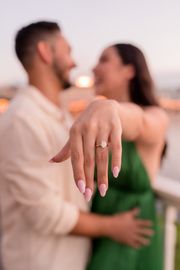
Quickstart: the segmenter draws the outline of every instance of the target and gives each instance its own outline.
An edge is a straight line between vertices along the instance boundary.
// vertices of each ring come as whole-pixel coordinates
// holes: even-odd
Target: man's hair
[[[41,41],[46,40],[50,37],[56,32],[60,31],[60,27],[59,26],[56,22],[40,21],[28,25],[20,29],[17,33],[15,39],[15,51],[18,58],[21,63],[24,67],[25,69],[29,67],[31,64],[34,53],[35,55],[37,44]]]

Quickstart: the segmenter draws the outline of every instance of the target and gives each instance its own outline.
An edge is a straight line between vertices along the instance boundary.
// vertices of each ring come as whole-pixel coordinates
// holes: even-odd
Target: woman
[[[112,99],[101,101],[96,101],[89,105],[85,112],[78,117],[71,128],[69,140],[62,150],[52,159],[55,162],[61,162],[67,159],[71,156],[74,178],[78,187],[79,178],[83,184],[83,192],[87,200],[90,200],[94,187],[94,168],[95,162],[97,167],[97,180],[99,192],[104,198],[99,199],[97,192],[94,198],[92,210],[98,213],[104,214],[106,218],[110,213],[115,220],[117,212],[124,212],[131,209],[135,206],[140,208],[140,218],[152,220],[155,232],[156,232],[149,246],[138,250],[119,244],[106,238],[96,241],[93,252],[90,264],[88,269],[94,269],[113,270],[117,269],[128,270],[152,270],[161,270],[161,263],[158,259],[161,257],[158,253],[157,242],[157,230],[155,212],[155,205],[150,183],[156,176],[162,158],[165,142],[165,135],[168,124],[168,118],[164,111],[159,107],[153,93],[153,86],[146,62],[142,53],[135,46],[123,44],[109,47],[103,53],[97,66],[94,71],[96,80],[95,84],[97,93]],[[133,236],[130,229],[128,233],[122,229],[121,238],[121,242],[133,247],[139,247],[145,239],[133,237],[130,241],[129,235]],[[111,169],[109,168],[109,190],[107,193],[108,187],[108,151],[110,147],[112,152]],[[121,155],[121,137],[123,141],[122,168],[120,172]],[[114,181],[111,170],[115,179],[120,173],[119,177],[120,181]],[[115,240],[116,236],[112,231],[110,238]],[[145,228],[144,234],[149,234]],[[99,233],[103,236],[103,231]],[[128,217],[124,216],[124,220]]]
[[[148,219],[152,221],[155,234],[152,238],[148,246],[138,249],[140,243],[134,239],[134,242],[128,242],[128,232],[124,231],[124,243],[129,245],[120,244],[107,238],[96,239],[94,243],[92,257],[87,270],[119,270],[162,270],[162,258],[158,244],[158,229],[156,219],[155,202],[153,192],[151,188],[151,183],[156,177],[165,148],[165,133],[167,126],[167,118],[163,111],[158,107],[158,103],[153,91],[154,87],[143,53],[136,47],[130,44],[116,44],[104,50],[97,65],[94,69],[95,81],[95,90],[97,95],[103,95],[109,99],[113,99],[121,103],[122,111],[121,123],[122,125],[122,165],[120,173],[118,177],[119,181],[115,180],[110,167],[108,172],[109,180],[109,191],[103,199],[99,197],[99,193],[96,191],[92,204],[92,211],[99,214],[108,215],[112,215],[118,212],[125,212],[137,206],[140,210],[139,216],[143,219]],[[132,120],[134,113],[134,123]],[[115,173],[117,177],[118,171]]]

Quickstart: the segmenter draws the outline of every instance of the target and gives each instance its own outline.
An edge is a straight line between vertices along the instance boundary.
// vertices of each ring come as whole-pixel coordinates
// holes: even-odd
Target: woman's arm
[[[134,104],[128,103],[121,104],[113,100],[102,100],[98,101],[92,102],[88,107],[75,121],[70,131],[70,136],[67,143],[57,156],[51,160],[55,162],[61,162],[71,156],[71,158],[75,181],[81,192],[86,194],[86,192],[91,195],[94,188],[94,168],[96,163],[97,169],[97,173],[98,187],[101,195],[105,196],[108,186],[108,150],[111,149],[112,155],[112,162],[111,166],[113,175],[117,177],[119,173],[121,165],[121,157],[122,153],[121,140],[122,136],[128,140],[141,141],[148,144],[154,143],[164,137],[168,122],[166,114],[161,109],[154,107],[144,110],[140,107]],[[102,147],[105,142],[109,143],[111,147]]]
[[[153,144],[158,142],[163,139],[167,129],[168,123],[168,118],[165,112],[161,108],[153,106],[150,106],[143,109],[139,106],[135,104],[131,103],[120,103],[122,104],[118,104],[119,110],[119,115],[121,120],[122,130],[122,135],[124,139],[128,140],[137,141],[149,144]]]

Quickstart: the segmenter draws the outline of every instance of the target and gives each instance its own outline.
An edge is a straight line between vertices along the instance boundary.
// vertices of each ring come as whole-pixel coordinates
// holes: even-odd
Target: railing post
[[[177,208],[171,205],[166,205],[165,212],[165,270],[174,270],[175,264],[175,255],[176,237],[176,227],[175,223],[177,219]]]

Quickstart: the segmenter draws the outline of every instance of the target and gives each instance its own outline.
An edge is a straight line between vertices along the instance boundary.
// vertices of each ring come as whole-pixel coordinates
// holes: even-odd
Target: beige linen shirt
[[[78,190],[74,183],[70,161],[66,161],[61,164],[52,164],[47,161],[62,147],[68,138],[68,131],[70,119],[63,110],[59,109],[38,91],[35,87],[30,86],[26,89],[22,89],[13,100],[8,110],[0,119],[0,185],[1,229],[2,233],[1,246],[1,253],[3,264],[5,270],[84,270],[88,259],[90,248],[90,240],[86,238],[67,235],[77,223],[80,209],[87,211],[88,207],[83,197]]]

